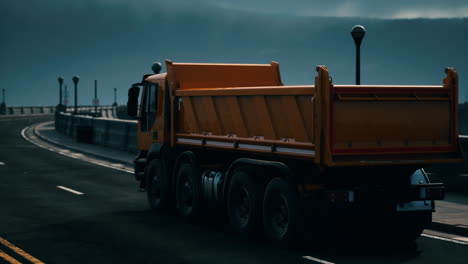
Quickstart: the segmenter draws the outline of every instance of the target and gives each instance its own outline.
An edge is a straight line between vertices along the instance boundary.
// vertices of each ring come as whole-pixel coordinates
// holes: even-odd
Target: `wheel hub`
[[[284,234],[287,230],[289,222],[289,218],[288,207],[285,197],[282,195],[278,195],[278,197],[272,201],[271,208],[270,206],[271,214],[271,223],[273,228],[276,232],[280,234]]]
[[[242,186],[239,190],[238,201],[237,205],[236,212],[241,224],[244,225],[248,222],[250,215],[251,211],[250,204],[250,197],[248,191],[243,187]]]

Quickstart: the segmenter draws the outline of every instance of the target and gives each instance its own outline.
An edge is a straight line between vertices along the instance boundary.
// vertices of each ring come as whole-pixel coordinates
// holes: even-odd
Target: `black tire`
[[[168,177],[165,164],[159,159],[155,159],[150,162],[145,171],[147,184],[147,199],[150,206],[153,210],[166,209],[170,207],[171,197],[171,187],[170,180]]]
[[[432,221],[432,211],[422,211],[420,212],[412,212],[397,214],[390,229],[391,233],[389,234],[390,238],[397,242],[402,243],[407,243],[412,242],[419,238],[422,233],[424,229],[428,227]]]
[[[182,162],[177,171],[176,186],[175,190],[176,194],[176,207],[179,214],[184,217],[188,218],[193,219],[197,218],[200,214],[202,207],[201,186],[201,176],[198,169],[195,165],[188,162]]]
[[[266,188],[263,201],[263,223],[265,235],[270,239],[277,242],[289,242],[293,240],[297,237],[303,226],[302,219],[302,211],[299,194],[287,181],[281,178],[274,178],[269,183]]]
[[[229,185],[227,201],[227,211],[230,224],[235,231],[241,233],[252,233],[257,226],[261,212],[260,211],[260,204],[261,200],[259,198],[257,185],[253,178],[244,170],[238,169],[233,172],[231,181]]]

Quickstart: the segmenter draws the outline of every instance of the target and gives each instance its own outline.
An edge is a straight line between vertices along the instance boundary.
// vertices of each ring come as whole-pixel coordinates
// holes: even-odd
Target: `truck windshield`
[[[157,108],[158,96],[158,85],[156,84],[151,84],[150,88],[149,89],[149,95],[148,114],[148,129],[150,129],[155,121],[156,117]]]
[[[148,84],[145,89],[144,93],[143,104],[144,102],[143,108],[143,112],[141,116],[141,128],[142,132],[146,132],[150,130],[156,119],[157,106],[158,98],[158,84]]]

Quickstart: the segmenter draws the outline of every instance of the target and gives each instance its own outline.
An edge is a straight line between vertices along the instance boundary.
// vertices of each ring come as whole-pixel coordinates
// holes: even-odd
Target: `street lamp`
[[[363,39],[366,33],[366,32],[365,28],[361,25],[357,25],[352,28],[351,34],[354,40],[356,48],[356,85],[360,85],[360,47]]]
[[[2,92],[2,103],[0,105],[0,113],[1,115],[5,115],[7,111],[6,110],[5,95],[5,90],[3,87]]]
[[[114,88],[114,101],[113,105],[114,107],[118,106],[117,101],[116,102],[117,98],[116,100],[117,96],[117,88]]]
[[[64,86],[64,101],[65,109],[68,104],[68,98],[69,94],[68,91],[66,83]]]
[[[162,66],[160,62],[155,62],[154,64],[153,62],[152,69],[155,74],[159,74],[162,68]]]
[[[97,95],[97,80],[95,80],[94,85],[95,83],[94,92],[94,96],[93,103],[95,110],[95,114],[97,117],[97,109],[99,102]]]
[[[77,85],[79,81],[79,76],[75,75],[72,79],[74,83],[74,103],[75,105],[74,114],[77,114],[78,113],[77,106]]]
[[[60,112],[64,112],[66,111],[66,107],[62,104],[62,100],[63,96],[62,91],[63,81],[64,81],[63,77],[58,77],[59,87],[59,103],[56,108],[56,112],[58,113]]]
[[[58,77],[59,87],[59,105],[62,105],[62,90],[63,80],[65,80],[61,77]]]

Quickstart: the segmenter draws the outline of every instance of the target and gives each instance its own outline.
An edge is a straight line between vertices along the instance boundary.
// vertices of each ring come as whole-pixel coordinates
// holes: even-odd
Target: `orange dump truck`
[[[288,241],[300,233],[306,225],[313,223],[306,215],[318,216],[326,212],[347,215],[341,219],[344,223],[352,216],[361,215],[380,216],[382,226],[398,239],[415,240],[430,222],[435,200],[444,199],[444,186],[440,183],[431,183],[422,168],[438,163],[461,162],[462,158],[459,146],[457,128],[458,76],[454,69],[448,68],[442,86],[436,86],[334,85],[326,67],[318,66],[314,85],[288,86],[282,85],[278,63],[264,64],[217,64],[175,63],[166,60],[167,73],[160,73],[160,64],[153,65],[154,74],[145,75],[142,82],[134,84],[129,90],[128,113],[138,117],[138,147],[140,151],[135,161],[135,176],[147,193],[149,204],[154,210],[174,206],[182,216],[190,218],[199,217],[208,204],[215,203],[225,210],[232,228],[239,232],[250,232],[262,225],[266,236],[277,241]]]

